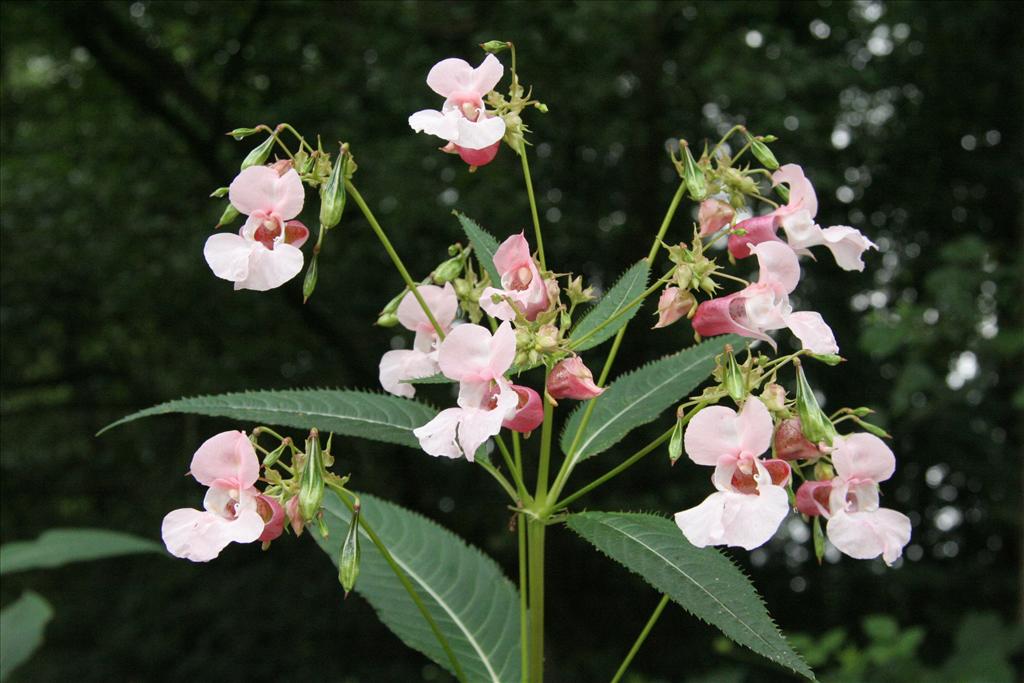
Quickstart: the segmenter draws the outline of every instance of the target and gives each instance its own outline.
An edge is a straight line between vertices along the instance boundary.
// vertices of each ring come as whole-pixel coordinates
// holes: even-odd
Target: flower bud
[[[300,490],[298,496],[298,506],[302,520],[307,523],[315,519],[321,507],[324,491],[324,472],[323,457],[318,432],[314,428],[306,441],[306,461],[300,477]]]
[[[702,238],[711,235],[730,223],[734,215],[733,209],[728,203],[716,198],[711,198],[703,201],[700,205],[698,216],[698,220],[700,227],[699,234]]]
[[[578,356],[572,356],[561,361],[551,370],[547,382],[547,393],[554,399],[568,398],[579,400],[587,400],[600,395],[605,390],[594,383],[592,372],[586,367]]]
[[[272,467],[280,458],[287,446],[290,442],[290,438],[288,438],[272,451],[266,455],[263,461],[263,466],[266,468]]]
[[[284,510],[279,501],[275,498],[263,494],[259,494],[256,499],[257,511],[263,519],[265,524],[263,531],[257,540],[266,543],[274,540],[280,536],[283,532],[285,516]]]
[[[576,305],[587,302],[592,301],[595,297],[592,287],[583,288],[582,281],[582,276],[578,276],[569,280],[565,290],[567,296],[572,304]]]
[[[320,222],[326,229],[332,228],[340,222],[346,202],[345,178],[349,156],[344,146],[343,147],[340,156],[335,162],[327,181],[321,188],[320,193],[321,197]]]
[[[512,44],[510,42],[497,40],[492,40],[478,45],[486,52],[492,54],[497,54],[511,48]]]
[[[824,481],[807,480],[803,483],[796,492],[796,506],[799,512],[810,517],[829,514],[829,496],[831,492],[832,480]]]
[[[279,177],[283,176],[294,167],[293,163],[291,159],[281,159],[269,164],[268,167],[275,171]]]
[[[675,322],[684,316],[688,315],[691,310],[696,307],[696,300],[691,292],[676,287],[667,287],[662,293],[659,299],[657,312],[658,320],[653,329],[663,328]]]
[[[271,135],[261,144],[249,152],[240,165],[240,170],[244,170],[249,167],[264,164],[270,154],[276,139],[276,135]]]
[[[786,397],[786,391],[782,386],[776,383],[769,383],[763,388],[759,398],[771,412],[778,413],[783,413],[788,412],[785,405]]]
[[[354,505],[352,520],[342,546],[338,565],[339,571],[339,580],[347,597],[354,586],[359,573],[360,554],[359,533],[358,534],[361,507],[358,498]]]
[[[229,224],[235,220],[240,215],[236,208],[228,201],[221,215],[215,228],[218,228]]]
[[[837,354],[810,354],[811,357],[830,366],[835,366],[846,360]]]
[[[260,128],[250,128],[240,127],[242,128],[237,128],[227,133],[227,135],[232,136],[237,141],[239,141],[246,137],[250,136],[259,132]]]
[[[669,449],[670,464],[674,465],[678,461],[682,454],[683,450],[683,428],[681,420],[677,419],[676,423],[669,440]]]
[[[543,403],[538,393],[531,388],[512,384],[513,389],[520,398],[515,412],[512,417],[503,422],[502,426],[520,433],[530,433],[543,423],[544,415]]]
[[[455,256],[443,262],[434,269],[432,276],[433,282],[438,285],[442,285],[455,280],[461,275],[464,267],[464,260],[461,256]]]
[[[816,444],[823,443],[831,447],[833,439],[837,436],[834,426],[821,409],[813,392],[807,381],[801,364],[797,358],[793,360],[797,370],[796,406],[803,430],[804,435],[812,442]]]
[[[303,304],[307,301],[313,292],[317,283],[318,277],[318,254],[315,250],[305,275],[303,283]]]
[[[776,158],[767,145],[764,143],[762,138],[750,136],[748,132],[748,138],[750,145],[751,152],[762,165],[769,170],[778,170],[779,164]]]
[[[551,324],[547,324],[540,327],[535,336],[536,351],[548,352],[554,349],[558,346],[559,338],[559,331],[557,327]]]
[[[299,500],[297,496],[294,496],[287,500],[284,507],[286,516],[288,520],[293,532],[297,537],[301,535],[304,529],[304,523],[298,508],[298,504]]]
[[[212,198],[222,198],[228,195],[229,191],[229,187],[220,187],[213,191],[209,196]]]
[[[379,312],[376,324],[382,327],[393,327],[398,324],[397,309],[408,291],[408,288],[404,289],[396,296]]]
[[[683,158],[683,178],[687,187],[690,197],[696,201],[701,201],[706,197],[707,189],[704,173],[700,168],[693,157],[688,145],[685,141],[680,141],[680,146]]]
[[[778,423],[773,439],[774,451],[776,457],[786,460],[813,460],[821,457],[822,453],[817,446],[806,438],[803,432],[800,418],[791,418]]]
[[[733,400],[738,404],[746,398],[749,392],[748,391],[743,373],[738,364],[733,353],[731,345],[725,345],[725,357],[722,369],[722,386],[728,393]]]

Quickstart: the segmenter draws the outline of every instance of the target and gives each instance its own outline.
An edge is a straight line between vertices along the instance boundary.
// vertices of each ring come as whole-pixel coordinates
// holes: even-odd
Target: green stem
[[[527,156],[525,146],[525,142],[521,140],[519,147],[519,154],[531,210],[531,214],[534,227],[541,270],[546,270],[545,255],[537,208]]]
[[[541,446],[535,495],[536,501],[543,501],[548,494],[548,481],[553,429],[553,406],[545,391],[543,398],[544,408],[544,420],[542,425]],[[546,388],[547,374],[544,382]]]
[[[518,459],[514,461],[500,433],[495,439],[497,446],[501,453],[516,486],[518,500],[528,503],[532,502],[532,497],[530,497],[527,491],[521,475],[522,470]],[[518,436],[518,433],[513,431],[514,439]],[[513,441],[518,446],[518,441]]]
[[[662,243],[664,237],[678,207],[686,191],[686,187],[685,182],[681,182],[672,200],[664,218],[647,257],[648,265],[653,264],[654,259]]]
[[[529,683],[529,639],[528,635],[529,625],[529,613],[527,599],[527,583],[528,579],[527,558],[526,517],[520,513],[516,521],[518,539],[520,611],[521,667],[521,683]]]
[[[465,683],[467,678],[447,640],[404,571],[400,567],[380,538],[366,521],[365,515],[359,515],[359,522],[360,526],[380,553],[413,601],[446,654],[458,680]],[[354,506],[344,494],[349,494],[346,490],[335,484],[328,482],[328,486],[348,509],[354,513]]]
[[[646,298],[666,284],[671,276],[675,271],[678,266],[674,266],[666,275],[659,279],[652,285],[642,293],[637,296],[596,327],[577,339],[572,340],[569,346],[570,349],[578,348],[581,344],[624,315],[628,313],[635,307],[641,304]]]
[[[612,679],[611,683],[618,683],[644,642],[669,601],[669,595],[664,595],[636,640]]]
[[[529,606],[530,630],[528,642],[529,646],[529,675],[528,680],[532,683],[542,683],[544,670],[544,557],[546,522],[532,519],[528,523],[527,531],[528,541],[528,560]]]
[[[475,461],[488,472],[494,478],[510,497],[514,503],[519,503],[520,497],[516,490],[498,470],[485,459],[479,459]]]
[[[360,194],[350,180],[345,179],[345,183],[348,194],[352,197],[369,223],[403,279],[407,287],[411,291],[434,328],[440,340],[444,340],[445,334],[404,265],[387,236]]]

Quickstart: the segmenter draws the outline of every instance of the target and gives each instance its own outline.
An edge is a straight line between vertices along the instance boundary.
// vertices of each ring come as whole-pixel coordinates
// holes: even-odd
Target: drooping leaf
[[[641,260],[628,269],[605,295],[574,326],[570,335],[570,341],[581,339],[607,320],[621,311],[646,289],[650,270],[647,260]],[[641,305],[637,304],[602,329],[584,340],[581,344],[572,346],[574,350],[580,351],[595,347],[616,334],[639,310]]]
[[[709,376],[714,368],[716,356],[722,353],[725,345],[730,344],[737,350],[745,347],[744,339],[733,335],[714,338],[680,352],[660,359],[617,378],[596,401],[596,405],[576,448],[576,461],[581,460],[602,452],[617,443],[631,430],[654,420],[665,410],[680,401]],[[560,439],[561,449],[568,455],[588,403],[582,403],[569,418]]]
[[[585,512],[569,516],[567,523],[569,527],[604,553],[636,574],[695,616],[721,630],[727,637],[773,661],[813,680],[814,674],[804,661],[791,647],[779,631],[750,580],[725,555],[713,548],[697,548],[689,543],[672,520],[650,514]]]
[[[467,237],[475,250],[478,261],[483,269],[488,273],[493,286],[501,287],[501,279],[493,260],[494,255],[498,248],[498,242],[495,237],[482,228],[475,221],[456,211],[455,213]]]
[[[52,529],[43,533],[36,540],[7,543],[0,547],[0,575],[32,569],[58,567],[71,562],[93,560],[123,555],[143,553],[164,553],[162,546],[155,542],[124,533],[100,529]]]
[[[52,606],[43,598],[32,591],[25,591],[20,598],[0,611],[0,671],[0,681],[6,680],[10,673],[30,658],[43,643],[44,629],[53,616]]]
[[[450,532],[418,514],[369,495],[361,494],[361,515],[378,535],[410,580],[449,643],[469,681],[514,682],[520,681],[518,592],[494,561]],[[425,654],[436,663],[450,671],[451,667],[447,656],[415,605],[369,537],[360,529],[362,549],[359,576],[354,590],[371,604],[384,624],[407,645]],[[325,520],[331,532],[326,540],[313,533],[316,540],[336,565],[352,514],[335,496],[331,494],[325,501]]]
[[[411,431],[432,419],[438,411],[418,401],[395,396],[351,390],[306,389],[295,390],[242,392],[174,400],[131,414],[105,427],[100,433],[119,425],[144,417],[175,413],[188,413],[231,418],[251,423],[283,426],[304,429],[316,428],[322,431],[414,447],[418,448],[418,441]]]

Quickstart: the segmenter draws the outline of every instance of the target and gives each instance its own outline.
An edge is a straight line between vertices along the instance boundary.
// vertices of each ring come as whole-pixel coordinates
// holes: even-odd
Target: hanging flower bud
[[[797,370],[796,406],[804,434],[811,442],[817,444],[823,443],[828,446],[832,446],[832,441],[837,435],[834,426],[820,408],[813,391],[808,383],[798,358],[793,360]]]
[[[819,481],[809,480],[804,482],[796,492],[796,506],[799,512],[810,517],[829,514],[829,498],[832,487],[832,481]]]
[[[240,170],[244,170],[250,167],[264,164],[269,156],[276,139],[276,135],[270,135],[265,141],[255,148],[245,157],[240,166]]]
[[[747,133],[751,151],[757,160],[766,168],[773,171],[779,168],[779,164],[776,158],[767,145],[763,142],[763,138],[759,137],[755,137]]]
[[[338,565],[339,571],[339,580],[345,593],[346,598],[354,586],[359,573],[360,553],[359,535],[358,533],[361,507],[358,498],[353,507],[353,516],[342,547]]]
[[[399,323],[397,312],[398,308],[408,291],[406,287],[385,306],[378,315],[376,325],[383,327],[393,327]]]
[[[680,143],[681,152],[683,157],[683,177],[690,195],[695,201],[701,201],[707,196],[707,189],[704,174],[693,157],[688,145],[686,142],[681,140]]]
[[[320,445],[318,431],[313,429],[306,441],[306,461],[300,477],[300,489],[298,497],[298,505],[302,520],[307,523],[315,519],[320,510],[324,492],[324,475],[323,454]]]
[[[785,460],[813,460],[821,457],[822,453],[817,446],[806,438],[799,418],[792,418],[781,421],[776,428],[774,437],[775,456]]]
[[[696,307],[697,303],[692,293],[677,287],[667,287],[662,293],[659,299],[657,312],[658,320],[653,329],[663,328],[688,315]]]
[[[593,398],[603,393],[604,389],[594,384],[592,372],[583,364],[582,359],[577,356],[572,356],[561,361],[552,369],[547,381],[547,393],[554,399],[568,398],[578,400],[585,400]]]
[[[539,394],[531,388],[512,384],[511,389],[518,395],[518,404],[516,408],[516,412],[502,423],[503,427],[522,433],[530,433],[540,426],[544,418],[544,408]]]
[[[345,178],[348,166],[349,155],[347,151],[347,145],[343,145],[339,157],[334,164],[327,182],[321,188],[320,224],[327,229],[331,229],[340,222],[346,202]]]
[[[703,201],[700,205],[698,216],[699,227],[699,234],[702,238],[713,234],[730,223],[734,215],[733,209],[728,203],[716,198],[711,198]]]

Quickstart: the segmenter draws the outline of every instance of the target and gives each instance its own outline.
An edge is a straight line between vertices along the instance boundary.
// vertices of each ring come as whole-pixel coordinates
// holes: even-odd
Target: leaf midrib
[[[633,276],[633,278],[624,291],[623,297],[607,317],[606,319],[611,318],[618,314],[620,310],[624,310],[625,306],[631,299],[627,299],[626,296],[632,289],[637,279],[642,275],[645,282],[649,275],[649,271],[645,271],[640,268]],[[576,329],[572,330],[575,335],[584,322],[585,324],[592,313],[596,311],[598,306],[603,302],[603,298],[602,301],[598,302],[586,315],[580,322]],[[588,344],[601,334],[601,331],[583,343]],[[639,307],[643,303],[638,301],[634,306]],[[584,334],[590,333],[587,329]],[[623,279],[630,274],[628,272]],[[578,335],[579,338],[584,335]],[[572,340],[572,336],[570,336],[570,341]]]

